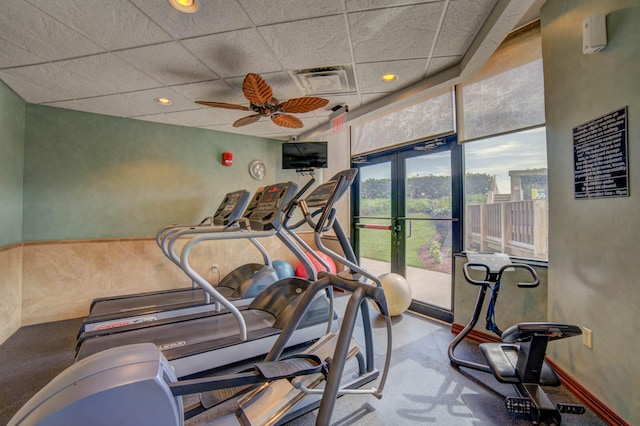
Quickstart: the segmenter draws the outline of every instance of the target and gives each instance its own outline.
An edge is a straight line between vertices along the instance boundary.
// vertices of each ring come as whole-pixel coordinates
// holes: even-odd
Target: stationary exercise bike
[[[546,347],[549,341],[580,335],[582,330],[575,325],[547,322],[528,322],[516,324],[503,331],[495,324],[495,309],[502,279],[504,273],[520,269],[529,273],[532,281],[517,283],[520,288],[532,288],[538,286],[539,278],[534,269],[527,264],[513,264],[507,255],[502,253],[486,254],[468,252],[467,257],[468,261],[462,269],[468,283],[480,287],[471,320],[453,340],[448,349],[448,356],[453,366],[469,368],[493,374],[499,382],[513,384],[519,396],[505,398],[506,409],[511,413],[529,414],[534,424],[542,423],[559,425],[561,421],[561,413],[584,414],[584,407],[574,404],[559,404],[555,405],[551,402],[541,386],[559,386],[561,382],[554,370],[545,360]],[[476,325],[482,310],[488,289],[491,293],[486,318],[486,329],[501,337],[503,342],[481,343],[479,347],[486,361],[484,364],[462,359],[454,354],[455,349]],[[473,273],[469,270],[484,271],[484,278],[480,280],[473,278]]]

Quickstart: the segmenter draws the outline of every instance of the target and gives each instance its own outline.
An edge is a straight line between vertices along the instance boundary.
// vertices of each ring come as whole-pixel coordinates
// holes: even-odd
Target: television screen
[[[323,168],[327,168],[327,141],[320,142],[306,142],[282,143],[282,164],[283,169],[302,169]]]

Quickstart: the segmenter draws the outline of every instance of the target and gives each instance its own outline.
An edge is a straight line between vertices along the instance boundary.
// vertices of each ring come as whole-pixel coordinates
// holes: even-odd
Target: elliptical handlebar
[[[332,286],[352,293],[359,289],[363,291],[365,297],[375,303],[380,309],[382,315],[388,316],[388,307],[384,291],[381,287],[364,282],[355,280],[348,280],[336,274],[328,274],[325,272],[320,272],[319,278],[327,277]]]

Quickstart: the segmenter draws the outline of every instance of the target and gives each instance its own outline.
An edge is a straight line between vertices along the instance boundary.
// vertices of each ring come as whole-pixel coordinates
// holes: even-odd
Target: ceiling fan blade
[[[301,98],[297,98],[291,99],[280,104],[279,107],[283,112],[292,113],[302,113],[312,111],[327,105],[329,101],[327,99],[315,97],[303,97]]]
[[[301,120],[291,115],[285,114],[275,114],[270,117],[274,123],[280,126],[288,128],[302,128],[303,124]]]
[[[195,101],[195,103],[202,105],[213,107],[241,110],[245,111],[249,111],[252,110],[248,107],[240,105],[225,103],[219,102],[199,101]]]
[[[243,82],[243,92],[245,96],[252,104],[261,105],[269,103],[273,97],[273,93],[271,87],[258,74],[248,73]]]
[[[258,121],[261,116],[260,114],[256,114],[256,115],[247,116],[239,119],[237,120],[233,123],[233,127],[239,127],[247,125]]]

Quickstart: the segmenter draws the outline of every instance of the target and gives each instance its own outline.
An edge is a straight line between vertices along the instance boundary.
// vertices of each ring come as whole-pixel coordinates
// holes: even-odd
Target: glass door
[[[358,179],[356,183],[358,198],[356,202],[358,212],[355,223],[355,233],[357,237],[356,251],[359,257],[360,263],[366,270],[376,276],[393,271],[397,260],[393,258],[396,252],[390,248],[395,244],[396,235],[391,232],[397,210],[397,204],[393,201],[392,178],[392,169],[397,168],[393,157],[379,157],[374,161],[359,166]]]
[[[404,276],[411,286],[413,299],[410,309],[447,321],[452,321],[453,253],[461,250],[459,213],[461,204],[460,185],[461,165],[459,148],[453,137],[451,142],[428,143],[367,159],[366,163],[357,164],[359,170],[354,207],[354,239],[361,264],[375,275],[387,272],[395,272]]]

